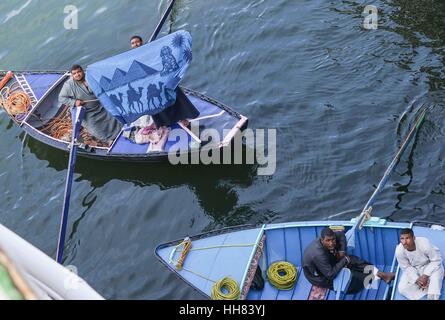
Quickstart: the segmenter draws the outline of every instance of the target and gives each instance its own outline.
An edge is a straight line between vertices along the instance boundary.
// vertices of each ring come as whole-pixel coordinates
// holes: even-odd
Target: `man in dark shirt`
[[[345,254],[347,243],[344,232],[334,232],[331,228],[326,228],[322,230],[320,238],[316,239],[306,248],[303,258],[303,270],[305,276],[311,284],[323,288],[333,289],[333,280],[343,268],[350,268],[352,277],[347,293],[355,293],[360,291],[370,284],[365,283],[366,278],[372,274],[372,280],[375,276],[382,279],[388,283],[394,279],[395,273],[386,273],[380,271],[369,263],[355,256]]]

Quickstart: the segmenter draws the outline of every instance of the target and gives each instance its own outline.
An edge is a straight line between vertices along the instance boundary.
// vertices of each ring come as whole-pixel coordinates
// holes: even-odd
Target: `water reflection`
[[[155,185],[164,190],[186,186],[194,192],[202,209],[217,223],[221,222],[226,214],[232,211],[237,207],[239,199],[235,187],[247,188],[252,185],[256,177],[257,165],[205,166],[190,165],[186,166],[173,166],[167,163],[148,164],[140,163],[112,162],[87,159],[79,157],[76,164],[75,173],[81,175],[76,178],[76,182],[89,181],[92,188],[90,192],[83,200],[83,206],[89,208],[95,200],[94,190],[102,187],[112,180],[118,180],[130,182],[139,187],[145,187]],[[24,145],[39,159],[47,161],[49,167],[59,171],[66,170],[68,155],[60,150],[52,148],[30,137],[25,137]]]

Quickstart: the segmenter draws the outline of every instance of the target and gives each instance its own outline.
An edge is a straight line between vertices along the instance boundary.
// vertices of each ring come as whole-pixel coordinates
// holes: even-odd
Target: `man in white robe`
[[[400,267],[403,272],[398,287],[399,292],[409,300],[417,300],[421,299],[426,295],[429,300],[438,300],[441,294],[442,283],[444,276],[444,270],[442,256],[440,250],[432,244],[427,238],[421,237],[415,237],[412,229],[402,229],[400,237],[400,243],[396,249],[396,257]]]

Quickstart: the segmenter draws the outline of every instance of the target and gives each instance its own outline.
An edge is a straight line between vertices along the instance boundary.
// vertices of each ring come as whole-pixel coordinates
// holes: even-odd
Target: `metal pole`
[[[424,109],[406,138],[396,155],[387,169],[379,184],[366,204],[364,208],[358,218],[354,226],[347,232],[346,236],[348,243],[348,247],[354,248],[355,244],[355,233],[356,229],[362,225],[366,217],[368,212],[372,207],[375,202],[377,197],[381,192],[384,187],[388,181],[392,172],[399,161],[402,155],[408,146],[410,142],[419,128],[425,117],[425,115],[429,108],[424,108]]]
[[[176,0],[172,0],[164,13],[155,30],[151,36],[149,41],[147,42],[153,42],[158,36],[162,28],[166,21],[172,10]]]

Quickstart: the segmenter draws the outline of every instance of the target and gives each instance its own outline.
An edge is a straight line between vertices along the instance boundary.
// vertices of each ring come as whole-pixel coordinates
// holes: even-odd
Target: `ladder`
[[[21,74],[19,75],[15,75],[15,77],[20,86],[23,90],[30,98],[32,107],[34,107],[37,103],[38,102],[33,90],[32,89],[25,77],[25,76]]]

